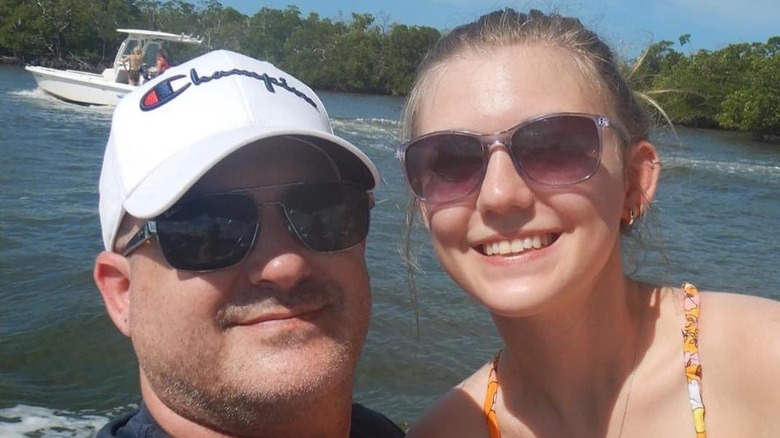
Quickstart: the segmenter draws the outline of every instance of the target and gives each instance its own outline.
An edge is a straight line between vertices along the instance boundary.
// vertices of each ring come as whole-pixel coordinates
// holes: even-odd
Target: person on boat
[[[780,433],[780,303],[768,299],[728,293],[699,292],[691,283],[676,287],[640,282],[628,275],[622,259],[622,236],[640,234],[655,194],[662,166],[658,152],[649,139],[651,120],[638,96],[630,89],[610,48],[577,19],[533,10],[526,14],[504,8],[452,30],[431,49],[421,63],[404,115],[405,142],[398,151],[409,186],[417,202],[410,214],[420,213],[442,267],[459,286],[489,311],[504,345],[494,358],[438,400],[408,431],[407,437],[673,437],[777,437]]]
[[[132,53],[127,55],[122,58],[122,62],[125,63],[127,71],[129,85],[138,86],[139,84],[141,75],[140,70],[143,63],[143,53],[141,47],[135,47],[132,51]]]
[[[157,76],[165,72],[170,66],[169,57],[165,49],[161,48],[156,52],[156,62],[154,67],[151,72],[152,77]]]
[[[359,148],[334,135],[323,103],[308,86],[270,64],[228,51],[214,51],[171,69],[125,96],[115,110],[100,177],[99,212],[105,250],[95,258],[94,278],[113,324],[132,342],[138,360],[142,401],[139,408],[103,427],[97,437],[270,437],[397,438],[404,433],[385,416],[353,402],[354,371],[368,330],[372,298],[364,256],[374,189],[380,179],[375,165]],[[137,127],[143,125],[148,140],[138,142]]]

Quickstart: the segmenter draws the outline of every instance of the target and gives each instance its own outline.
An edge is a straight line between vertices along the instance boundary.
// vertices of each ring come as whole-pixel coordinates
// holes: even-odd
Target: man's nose
[[[309,257],[311,251],[303,245],[288,227],[288,222],[280,205],[266,204],[261,208],[260,215],[261,220],[259,233],[254,247],[244,263],[251,283],[258,285],[272,286],[281,290],[291,290],[295,288],[311,274],[311,269]]]

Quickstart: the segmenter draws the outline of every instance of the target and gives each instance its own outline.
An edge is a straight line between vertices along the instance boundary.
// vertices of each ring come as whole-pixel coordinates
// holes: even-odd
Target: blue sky
[[[560,0],[556,2],[547,0],[515,1],[477,0],[394,0],[388,1],[366,0],[221,0],[222,5],[233,7],[245,14],[252,15],[262,7],[283,9],[290,5],[298,6],[304,16],[316,11],[323,18],[337,19],[339,14],[348,19],[351,13],[370,13],[376,17],[377,24],[388,23],[431,26],[443,30],[473,20],[481,14],[506,6],[521,10],[535,8],[545,11],[558,10],[564,14],[578,17],[590,28],[596,30],[616,50],[624,55],[636,55],[652,41],[668,40],[677,41],[680,35],[690,33],[692,38],[687,46],[677,49],[687,53],[701,49],[716,50],[737,42],[764,42],[772,36],[780,36],[780,0]]]

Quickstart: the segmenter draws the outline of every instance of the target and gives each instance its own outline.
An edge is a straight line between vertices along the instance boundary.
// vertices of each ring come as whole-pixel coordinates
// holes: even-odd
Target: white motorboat
[[[39,87],[47,93],[57,98],[67,101],[85,105],[116,105],[124,95],[137,87],[128,83],[128,65],[126,58],[136,47],[140,48],[143,54],[143,66],[155,66],[157,52],[162,49],[164,42],[192,44],[200,44],[201,40],[188,35],[133,29],[117,29],[118,32],[128,33],[128,37],[124,40],[120,46],[111,68],[106,68],[102,74],[98,74],[75,70],[62,70],[37,66],[25,66],[26,70],[32,73]],[[149,67],[146,72],[153,71],[155,67]]]

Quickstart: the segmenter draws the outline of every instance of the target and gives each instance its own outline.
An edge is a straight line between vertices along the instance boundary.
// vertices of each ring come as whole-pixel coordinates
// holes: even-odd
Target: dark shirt
[[[97,433],[96,438],[172,438],[156,422],[145,405],[141,404],[140,408],[108,423]],[[404,436],[403,431],[389,419],[377,412],[356,403],[352,405],[352,414],[350,438],[399,438]]]

